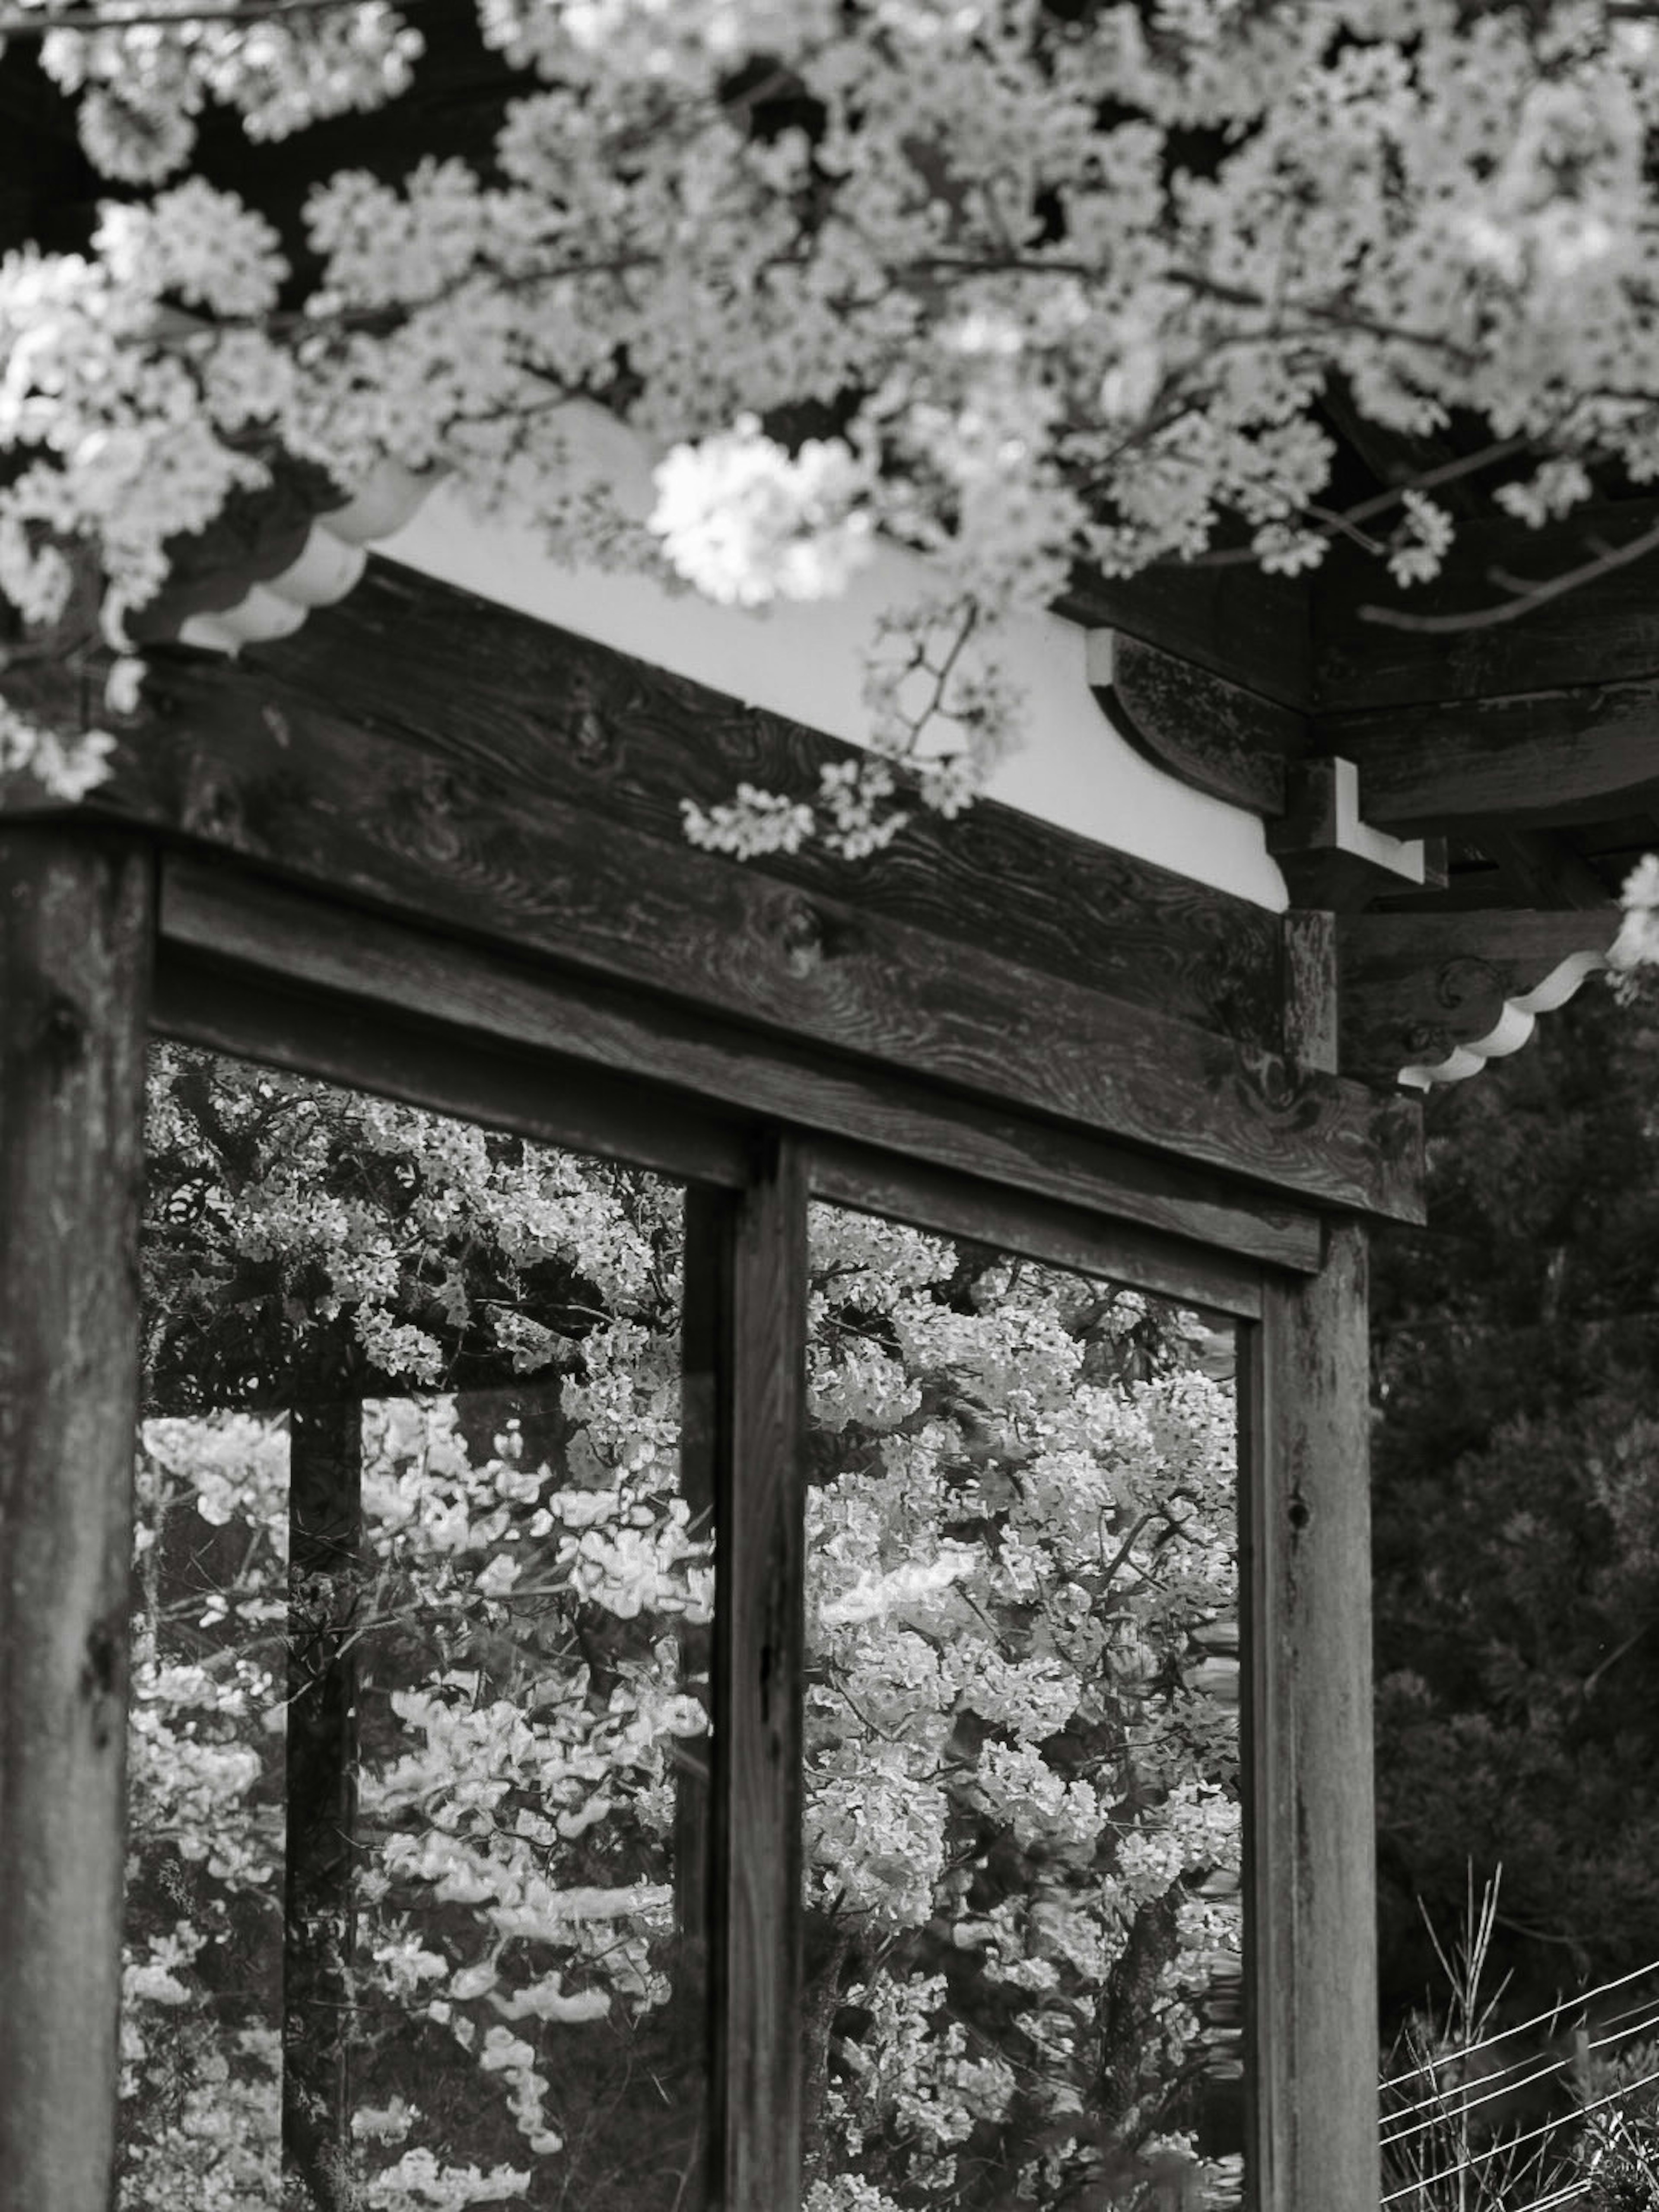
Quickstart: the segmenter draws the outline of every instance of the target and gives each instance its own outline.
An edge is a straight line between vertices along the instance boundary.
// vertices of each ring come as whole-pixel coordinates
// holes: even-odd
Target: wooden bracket
[[[1424,887],[1431,879],[1431,857],[1423,840],[1401,841],[1360,819],[1358,773],[1353,763],[1334,756],[1291,763],[1286,771],[1286,805],[1279,820],[1268,822],[1266,842],[1280,866],[1296,906],[1350,912],[1381,893]]]
[[[1610,966],[1610,952],[1621,916],[1610,902],[1600,911],[1489,911],[1343,916],[1338,925],[1340,1064],[1345,1074],[1422,1090],[1475,1074],[1492,1059],[1516,1051],[1532,1036],[1537,1016],[1565,1004],[1589,975]]]
[[[1269,817],[1285,810],[1287,763],[1306,743],[1307,719],[1291,709],[1158,647],[1112,629],[1090,629],[1086,641],[1088,682],[1112,726],[1142,757],[1193,787]]]

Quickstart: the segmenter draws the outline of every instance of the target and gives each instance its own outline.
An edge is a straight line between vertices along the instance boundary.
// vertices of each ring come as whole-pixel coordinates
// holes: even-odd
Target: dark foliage
[[[1431,1227],[1379,1237],[1375,1255],[1375,1505],[1381,1926],[1385,2014],[1392,2022],[1437,1978],[1415,1900],[1443,1928],[1457,1923],[1470,1860],[1478,1877],[1504,1865],[1498,1969],[1515,1972],[1514,1999],[1540,2001],[1659,1956],[1659,999],[1622,1005],[1599,985],[1545,1024],[1523,1053],[1431,1102]]]

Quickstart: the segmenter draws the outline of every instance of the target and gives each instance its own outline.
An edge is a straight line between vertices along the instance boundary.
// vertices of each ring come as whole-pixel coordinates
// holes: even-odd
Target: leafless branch
[[[1602,576],[1630,564],[1659,547],[1658,524],[1619,546],[1605,547],[1592,561],[1528,585],[1498,570],[1488,571],[1490,580],[1512,590],[1515,596],[1496,605],[1455,613],[1421,614],[1373,605],[1360,605],[1358,617],[1376,625],[1417,633],[1448,635],[1491,628],[1517,620],[1533,610]]]

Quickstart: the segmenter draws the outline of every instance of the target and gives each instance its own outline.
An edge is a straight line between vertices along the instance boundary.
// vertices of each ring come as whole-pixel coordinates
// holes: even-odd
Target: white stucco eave
[[[408,521],[376,549],[388,558],[534,618],[577,633],[849,742],[866,742],[863,674],[881,611],[919,597],[927,584],[924,563],[896,548],[884,547],[842,599],[753,611],[719,606],[646,578],[564,568],[548,556],[533,529],[496,518],[477,520],[450,483],[441,483]],[[1288,893],[1258,816],[1193,789],[1148,763],[1113,729],[1088,686],[1087,631],[1055,616],[1022,622],[1010,638],[1002,662],[1025,701],[1025,742],[996,772],[990,794],[1007,805],[1277,912],[1288,907]]]

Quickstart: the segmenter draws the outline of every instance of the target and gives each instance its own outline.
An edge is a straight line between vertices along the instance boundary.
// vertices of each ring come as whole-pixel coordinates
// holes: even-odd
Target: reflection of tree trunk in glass
[[[1139,1906],[1133,1915],[1127,1941],[1107,1979],[1101,2008],[1101,2059],[1097,2113],[1106,2141],[1116,2136],[1148,2089],[1158,2085],[1146,2074],[1147,2025],[1154,2018],[1159,1979],[1179,1950],[1178,1908],[1185,1893],[1179,1881],[1161,1896]]]
[[[289,1705],[287,1744],[283,2144],[287,2202],[308,2212],[345,2212],[351,2203],[349,2072],[353,1948],[352,1846],[356,1787],[356,1667],[355,1651],[343,1647],[356,1603],[361,1541],[362,1415],[359,1403],[295,1407],[290,1415]]]
[[[825,2172],[824,2111],[830,2081],[829,2068],[834,2022],[842,2003],[842,1990],[854,1944],[853,1934],[833,1918],[819,1913],[807,1913],[805,1929],[805,1966],[801,2033],[804,2179],[809,2183]]]

